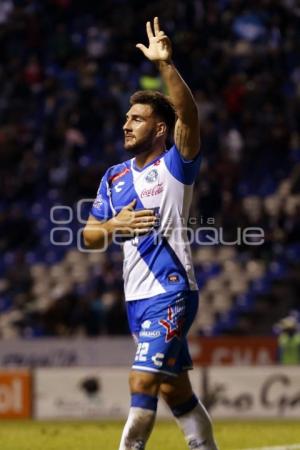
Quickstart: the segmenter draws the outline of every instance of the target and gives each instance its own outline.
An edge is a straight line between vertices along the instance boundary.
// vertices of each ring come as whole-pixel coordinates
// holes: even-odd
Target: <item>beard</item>
[[[147,152],[152,149],[153,144],[154,140],[154,132],[150,132],[147,136],[138,140],[137,141],[135,137],[131,137],[131,138],[127,140],[125,136],[125,141],[124,146],[125,150],[132,154],[134,156],[138,155],[142,153]]]

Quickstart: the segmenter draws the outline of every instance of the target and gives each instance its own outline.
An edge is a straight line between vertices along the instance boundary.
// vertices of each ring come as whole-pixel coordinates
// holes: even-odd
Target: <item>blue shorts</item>
[[[159,372],[169,375],[176,376],[181,372],[192,368],[192,361],[188,350],[188,346],[186,336],[197,312],[198,304],[198,291],[182,291],[182,292],[162,294],[148,299],[126,302],[129,325],[137,345],[137,349],[132,369],[153,372]]]

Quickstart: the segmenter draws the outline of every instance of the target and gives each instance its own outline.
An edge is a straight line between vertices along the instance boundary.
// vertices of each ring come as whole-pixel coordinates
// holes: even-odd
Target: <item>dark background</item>
[[[290,313],[297,316],[299,310],[300,220],[300,9],[295,1],[210,1],[153,1],[149,2],[117,0],[87,1],[72,0],[22,1],[2,0],[0,4],[0,229],[0,334],[2,338],[22,337],[124,334],[128,332],[123,300],[122,257],[119,249],[112,247],[107,254],[77,252],[77,232],[82,225],[77,220],[77,202],[83,198],[94,199],[102,175],[107,167],[128,158],[123,149],[122,127],[130,95],[136,90],[150,87],[163,89],[156,70],[135,47],[136,42],[146,42],[145,22],[158,14],[162,27],[173,41],[175,62],[194,93],[200,113],[203,157],[202,167],[196,184],[192,215],[198,219],[198,226],[206,226],[209,217],[217,229],[222,228],[226,241],[236,240],[237,228],[262,227],[265,235],[264,245],[193,245],[196,274],[201,290],[202,308],[192,332],[207,335],[239,334],[270,335],[279,319]],[[56,210],[54,219],[70,223],[54,224],[50,216],[51,206],[65,205],[70,209]],[[87,204],[81,214],[86,218],[88,210]],[[52,231],[56,226],[70,229]]]

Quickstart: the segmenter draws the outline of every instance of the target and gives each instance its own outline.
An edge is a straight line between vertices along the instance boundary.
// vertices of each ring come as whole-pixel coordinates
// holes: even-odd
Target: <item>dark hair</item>
[[[173,131],[175,125],[176,115],[175,108],[171,102],[165,95],[158,91],[144,90],[135,92],[130,98],[130,105],[138,104],[147,104],[151,106],[154,113],[158,116],[166,123],[167,127],[169,133]]]

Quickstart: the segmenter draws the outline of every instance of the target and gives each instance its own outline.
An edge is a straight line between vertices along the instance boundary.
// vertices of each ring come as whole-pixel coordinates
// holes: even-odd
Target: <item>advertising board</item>
[[[210,411],[214,417],[221,418],[295,418],[300,419],[300,366],[277,366],[275,367],[211,367],[206,369],[204,373],[205,399]]]
[[[31,374],[27,371],[5,370],[0,370],[0,419],[6,419],[29,418],[31,415]]]
[[[193,337],[189,339],[190,344],[190,348],[194,363],[201,366],[214,365],[262,365],[275,364],[277,357],[277,339],[273,337]]]
[[[128,381],[129,368],[118,368],[112,367],[106,368],[42,369],[35,369],[35,387],[34,404],[35,418],[40,419],[63,419],[67,418],[82,419],[105,418],[126,418],[129,410],[130,400]],[[196,392],[199,393],[200,381],[200,371],[198,370],[191,374],[192,382]],[[158,417],[163,418],[170,418],[170,414],[166,406],[161,402],[159,402]]]

